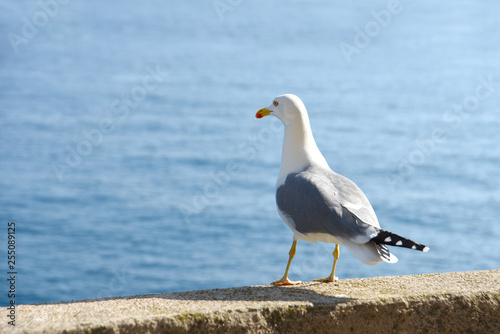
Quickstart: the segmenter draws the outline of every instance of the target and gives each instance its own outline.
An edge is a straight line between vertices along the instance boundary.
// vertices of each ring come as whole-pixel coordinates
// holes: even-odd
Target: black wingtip
[[[387,245],[407,248],[417,250],[424,252],[429,252],[430,248],[426,246],[403,237],[391,232],[383,230],[379,230],[379,234],[370,240],[378,244],[383,244]]]

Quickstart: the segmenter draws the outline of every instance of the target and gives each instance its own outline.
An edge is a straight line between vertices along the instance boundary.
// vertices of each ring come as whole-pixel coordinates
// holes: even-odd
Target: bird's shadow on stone
[[[235,288],[207,290],[179,293],[169,293],[158,297],[167,299],[186,300],[199,300],[222,301],[251,301],[260,302],[264,301],[281,302],[309,302],[315,305],[326,304],[334,304],[345,303],[357,299],[342,295],[338,296],[320,293],[308,287],[316,285],[321,285],[326,283],[304,283],[294,286],[272,286],[274,285],[262,286],[240,287]]]
[[[240,301],[263,302],[309,302],[314,305],[341,304],[356,300],[356,298],[352,298],[344,295],[337,296],[329,294],[325,294],[315,291],[314,287],[320,287],[325,284],[336,284],[334,283],[325,283],[308,282],[297,285],[291,286],[273,286],[275,285],[241,287],[218,289],[188,291],[184,292],[178,292],[151,294],[134,296],[117,297],[113,297],[85,300],[77,301],[61,302],[62,304],[84,302],[100,302],[110,300],[121,300],[150,299],[154,298],[172,300],[207,301]]]

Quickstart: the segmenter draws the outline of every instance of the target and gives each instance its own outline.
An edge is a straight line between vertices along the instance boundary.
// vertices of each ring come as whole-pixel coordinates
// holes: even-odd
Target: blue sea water
[[[0,1],[0,211],[1,305],[7,305],[7,222],[16,222],[16,303],[40,303],[103,297],[264,284],[283,276],[293,234],[279,218],[274,204],[274,188],[279,168],[283,131],[278,119],[254,120],[255,111],[270,104],[276,95],[292,92],[302,98],[308,109],[316,141],[333,169],[355,181],[365,192],[377,212],[382,227],[430,246],[429,254],[393,248],[400,262],[367,267],[342,247],[336,275],[347,278],[489,269],[499,269],[500,157],[500,18],[498,1],[359,1],[355,2],[329,1],[171,1],[117,2],[44,0],[36,1]],[[290,277],[306,281],[325,276],[331,271],[333,245],[299,242]]]

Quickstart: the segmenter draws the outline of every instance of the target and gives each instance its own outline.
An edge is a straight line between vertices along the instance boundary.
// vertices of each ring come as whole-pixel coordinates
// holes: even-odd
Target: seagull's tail
[[[376,236],[370,240],[380,245],[386,245],[402,247],[427,252],[430,250],[429,247],[400,236],[394,233],[387,231],[383,230],[379,230],[377,236]]]

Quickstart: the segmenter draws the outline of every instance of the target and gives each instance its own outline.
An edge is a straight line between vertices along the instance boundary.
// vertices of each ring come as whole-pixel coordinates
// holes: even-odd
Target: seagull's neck
[[[285,122],[285,127],[283,147],[282,153],[281,166],[277,183],[277,186],[281,185],[285,180],[286,176],[290,173],[301,171],[311,166],[325,167],[329,168],[325,159],[319,150],[313,137],[309,121],[307,115],[300,115],[302,116]]]

